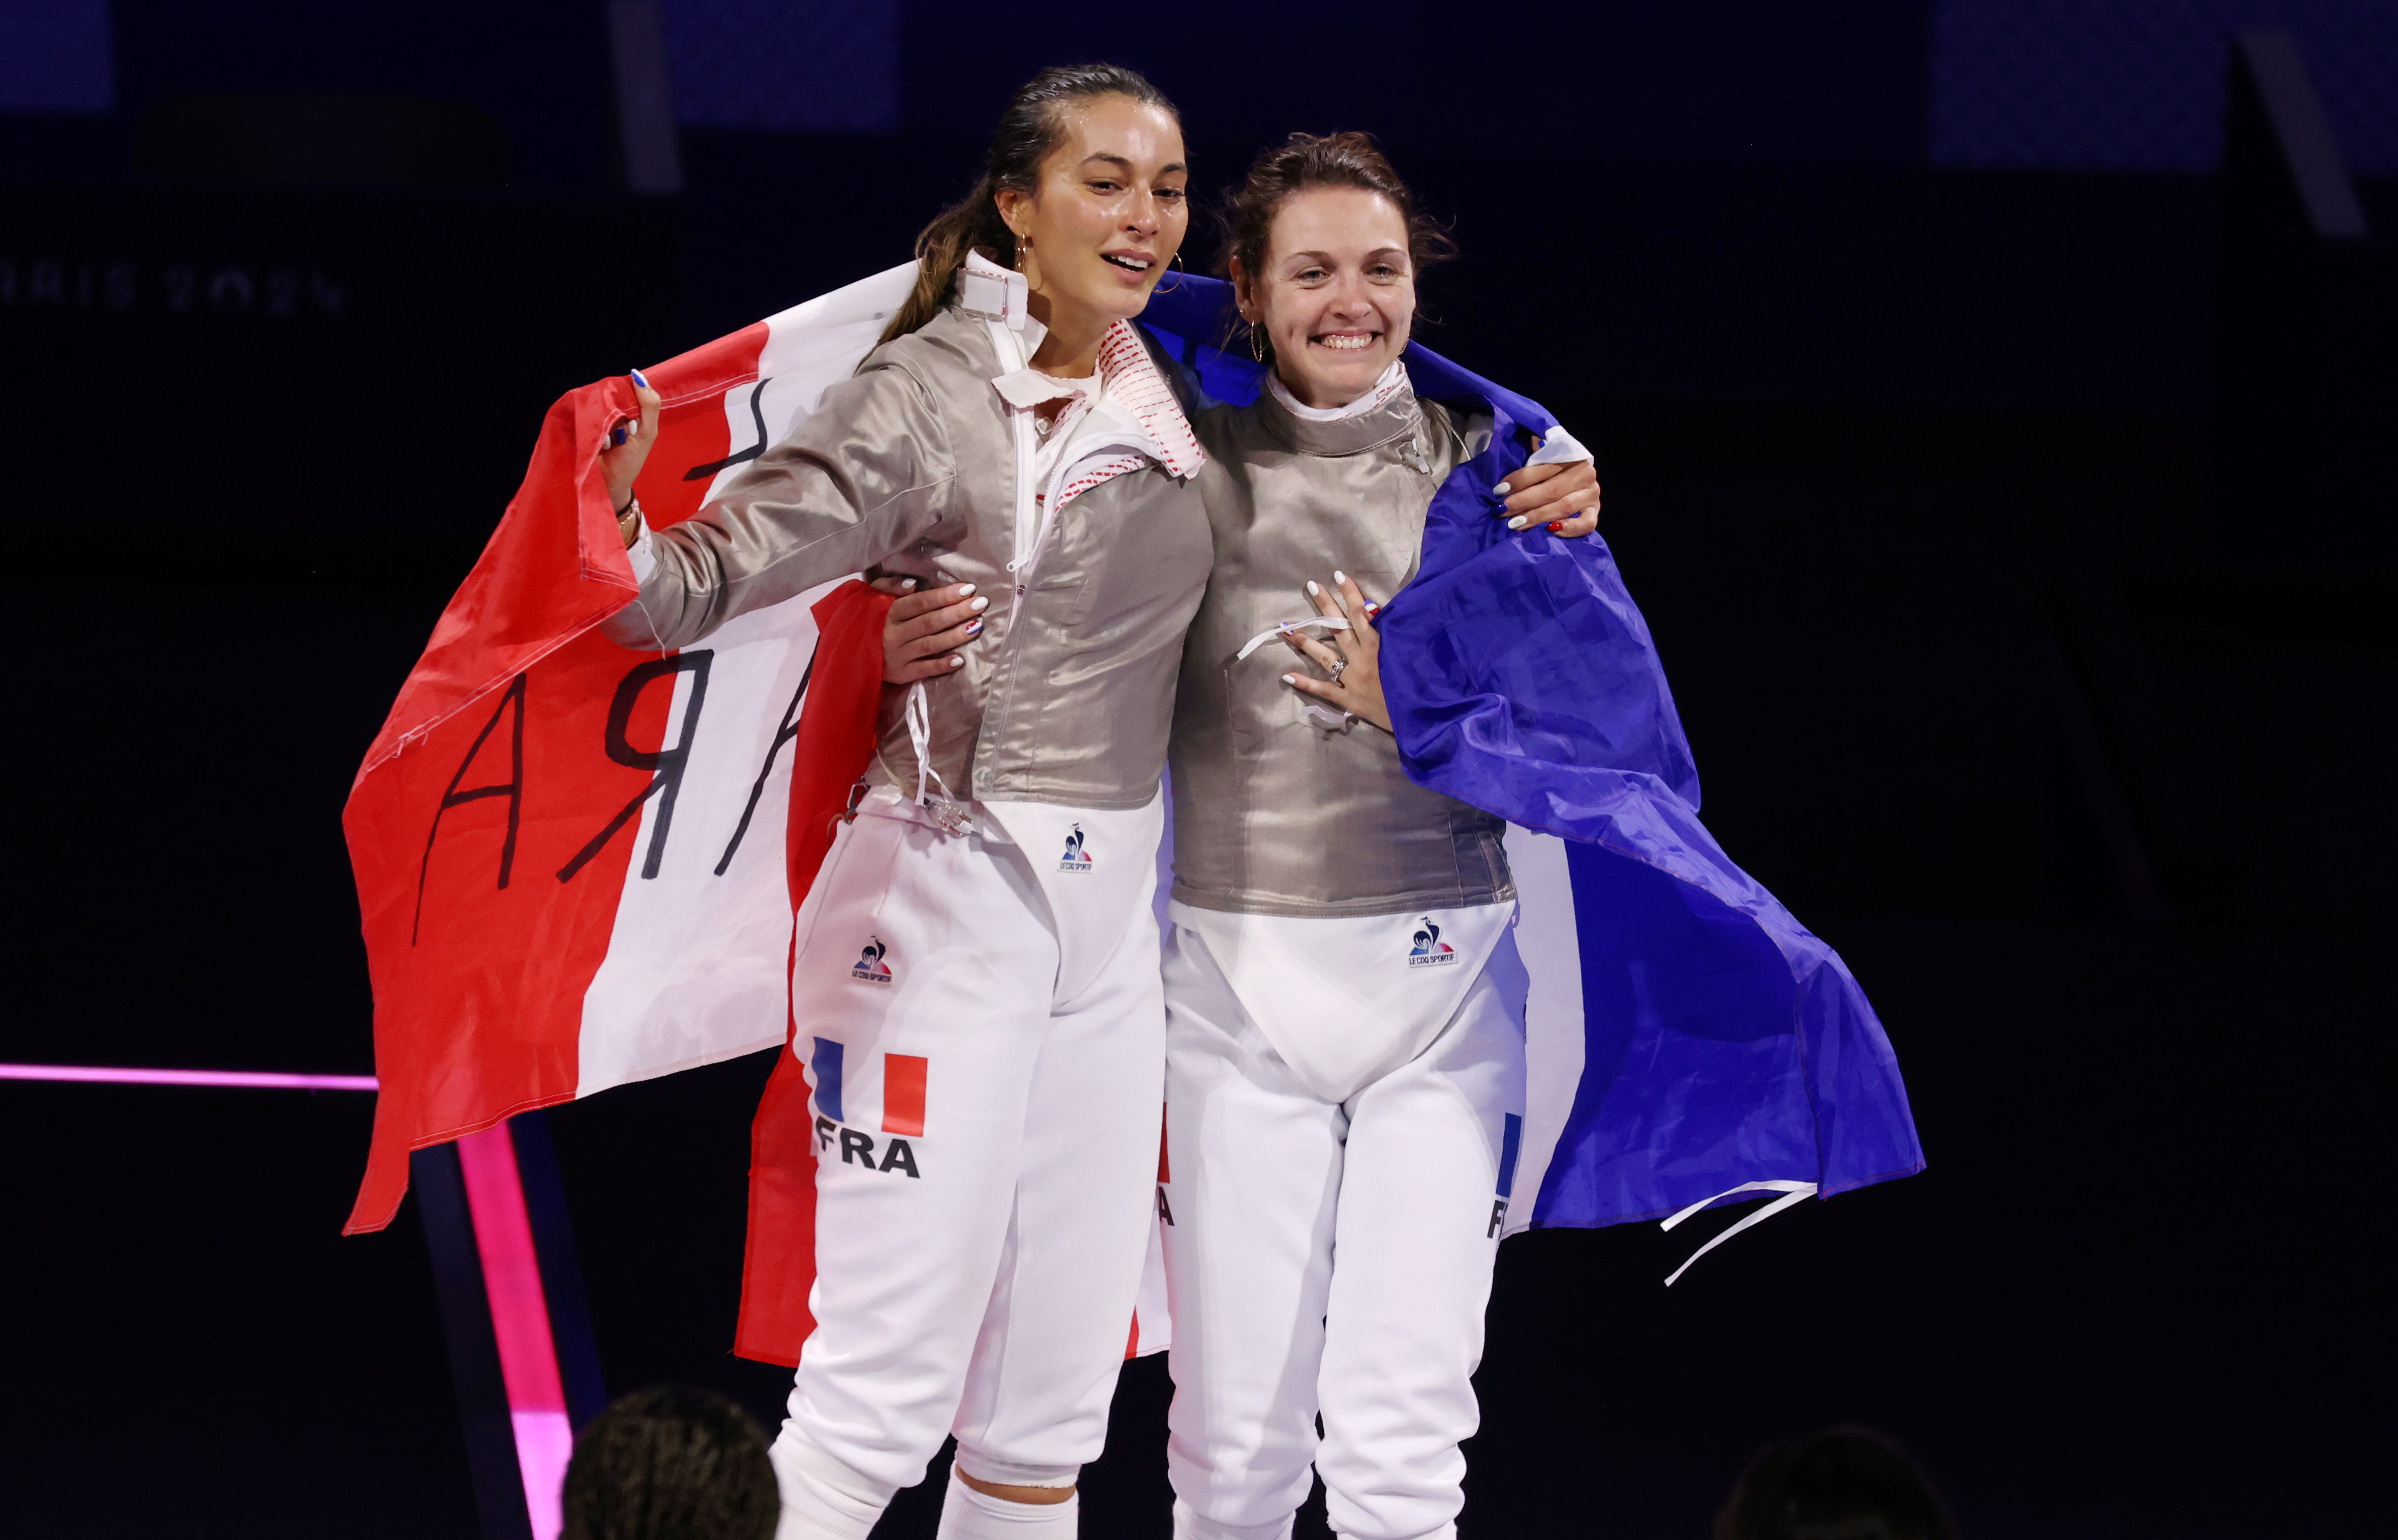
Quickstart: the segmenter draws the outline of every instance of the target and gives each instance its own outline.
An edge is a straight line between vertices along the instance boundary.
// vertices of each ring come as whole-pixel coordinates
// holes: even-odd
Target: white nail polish
[[[1319,595],[1321,590],[1318,585],[1313,580],[1309,580],[1306,584],[1307,592],[1312,596]]]
[[[1529,520],[1528,517],[1518,517],[1509,520],[1507,527],[1511,530],[1519,531],[1529,526]]]
[[[1282,677],[1282,682],[1287,684],[1296,684],[1296,679],[1294,675],[1287,674]]]
[[[1502,482],[1495,486],[1492,493],[1497,496],[1503,497],[1509,494],[1511,488],[1509,483]]]
[[[1336,582],[1344,584],[1349,582],[1345,573],[1336,570],[1333,575]]]
[[[973,594],[976,590],[976,586],[971,584],[963,584],[959,586],[958,591],[960,596],[963,597]]]
[[[952,656],[949,661],[950,667],[954,668],[963,667],[963,656]]]
[[[987,597],[974,600],[969,607],[971,611],[978,613],[986,608],[990,602]]]

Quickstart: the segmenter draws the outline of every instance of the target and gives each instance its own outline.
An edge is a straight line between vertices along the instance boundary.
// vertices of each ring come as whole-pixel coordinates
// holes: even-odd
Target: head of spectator
[[[576,1441],[564,1481],[562,1540],[771,1540],[778,1519],[778,1493],[763,1434],[750,1415],[725,1397],[695,1389],[664,1386],[637,1391],[619,1399],[583,1429]]]
[[[1925,1477],[1897,1444],[1866,1428],[1843,1427],[1768,1447],[1749,1466],[1717,1518],[1714,1540],[1956,1540],[1955,1526]]]

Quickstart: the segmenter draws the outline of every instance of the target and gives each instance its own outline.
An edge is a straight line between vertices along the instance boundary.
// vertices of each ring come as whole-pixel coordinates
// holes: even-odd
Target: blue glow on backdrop
[[[115,107],[115,75],[108,0],[0,0],[0,113],[107,113]]]
[[[2241,28],[2268,28],[2292,34],[2351,172],[2371,176],[2398,174],[2398,7],[2384,0],[1939,0],[1933,8],[1929,152],[1934,164],[1965,167],[2205,172],[2220,159],[2230,39]]]
[[[693,127],[889,133],[900,126],[901,0],[840,0],[836,3],[790,4],[784,0],[663,0],[660,11],[680,122]]]

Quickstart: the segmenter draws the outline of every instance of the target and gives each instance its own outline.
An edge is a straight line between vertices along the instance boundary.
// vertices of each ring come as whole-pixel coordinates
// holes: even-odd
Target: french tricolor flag
[[[408,1153],[495,1127],[513,1114],[784,1044],[753,1131],[749,1237],[737,1353],[790,1365],[813,1326],[815,1152],[806,1071],[788,998],[794,917],[875,743],[885,599],[849,578],[728,622],[698,647],[670,654],[627,652],[594,630],[638,590],[595,460],[607,432],[637,410],[622,377],[576,389],[550,409],[519,493],[438,626],[358,773],[344,814],[374,991],[380,1097],[367,1170],[345,1233],[389,1224],[408,1187]],[[729,477],[815,410],[826,387],[853,374],[916,280],[912,263],[852,284],[644,371],[664,399],[658,439],[637,489],[653,527],[689,519]],[[893,1054],[883,1061],[883,1131],[922,1136],[928,1063]],[[1132,1341],[1151,1352],[1165,1344],[1162,1293],[1149,1287]],[[842,1101],[837,1054],[829,1096]]]
[[[831,832],[829,817],[791,818],[794,803],[840,804],[870,751],[880,682],[880,599],[850,581],[732,621],[700,646],[677,654],[633,654],[593,629],[637,589],[594,458],[608,430],[636,410],[628,384],[616,378],[575,390],[550,410],[520,491],[438,625],[357,775],[345,815],[375,994],[380,1097],[369,1167],[346,1230],[371,1231],[390,1222],[407,1187],[407,1153],[490,1128],[513,1114],[786,1042],[792,912]],[[855,371],[915,279],[912,263],[851,285],[646,371],[664,398],[660,437],[638,489],[653,525],[677,523]]]
[[[925,1097],[930,1060],[926,1057],[884,1053],[882,1058],[880,1128],[887,1135],[922,1137],[925,1130]],[[848,1122],[844,1098],[846,1045],[832,1039],[814,1037],[808,1057],[815,1079],[815,1101],[820,1115],[837,1124]]]

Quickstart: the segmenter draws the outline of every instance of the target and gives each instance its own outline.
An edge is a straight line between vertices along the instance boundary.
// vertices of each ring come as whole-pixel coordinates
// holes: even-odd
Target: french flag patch
[[[920,1137],[924,1133],[929,1061],[926,1057],[886,1053],[882,1057],[882,1133]],[[834,1040],[816,1036],[809,1062],[815,1083],[815,1099],[818,1114],[837,1124],[848,1123],[844,1109],[845,1045]]]

